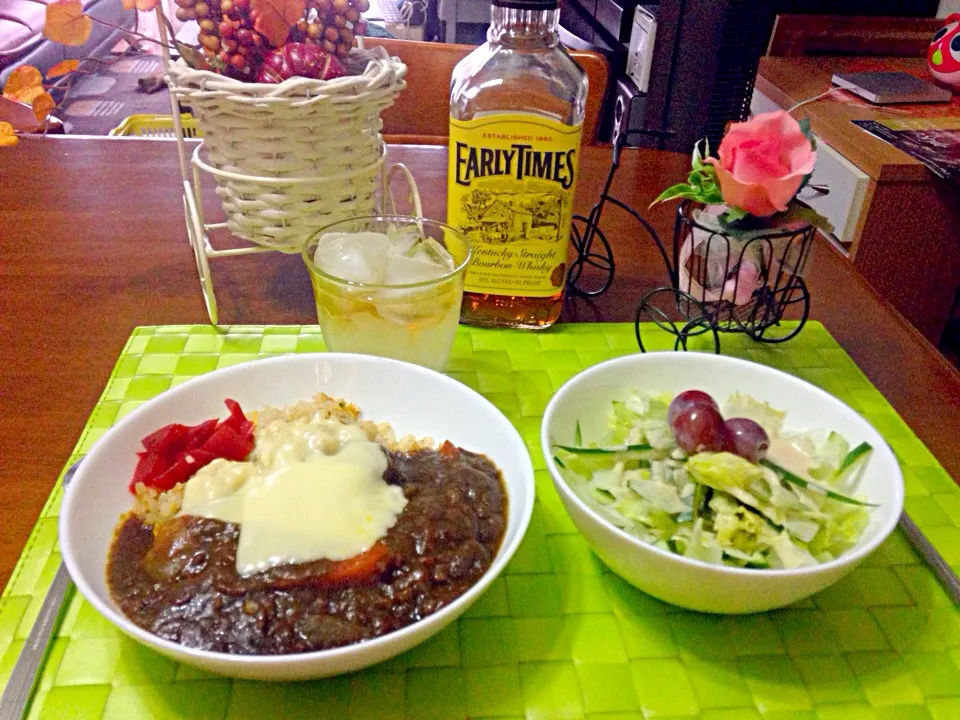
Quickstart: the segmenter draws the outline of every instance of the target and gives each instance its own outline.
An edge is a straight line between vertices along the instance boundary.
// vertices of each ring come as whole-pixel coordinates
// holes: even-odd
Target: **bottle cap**
[[[492,0],[492,5],[500,7],[522,10],[549,10],[557,8],[558,0]]]

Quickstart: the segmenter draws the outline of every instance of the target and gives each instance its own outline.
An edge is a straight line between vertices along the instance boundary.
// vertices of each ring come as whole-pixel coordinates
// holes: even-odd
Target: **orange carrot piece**
[[[378,540],[370,549],[361,554],[333,564],[328,572],[322,576],[321,581],[322,585],[341,585],[356,582],[362,582],[371,579],[385,568],[390,553],[385,544]]]

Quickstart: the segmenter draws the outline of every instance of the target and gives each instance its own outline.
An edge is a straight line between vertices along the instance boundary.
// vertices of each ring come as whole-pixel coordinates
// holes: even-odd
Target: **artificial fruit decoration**
[[[279,83],[292,77],[302,77],[312,79],[328,80],[344,76],[348,73],[338,59],[318,46],[305,43],[289,43],[273,51],[266,56],[256,79],[261,83]]]

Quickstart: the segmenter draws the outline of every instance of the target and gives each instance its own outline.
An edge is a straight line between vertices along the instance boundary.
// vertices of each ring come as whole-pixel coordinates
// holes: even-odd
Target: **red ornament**
[[[345,76],[347,72],[337,58],[316,45],[304,43],[288,43],[266,56],[257,77],[257,83],[279,83],[291,77],[300,77],[327,80]]]
[[[952,14],[946,18],[944,26],[935,33],[929,46],[927,55],[928,65],[932,75],[941,82],[960,90],[960,14]]]

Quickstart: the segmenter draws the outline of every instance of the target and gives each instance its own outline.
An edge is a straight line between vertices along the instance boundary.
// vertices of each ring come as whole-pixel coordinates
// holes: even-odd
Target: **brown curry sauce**
[[[324,560],[281,566],[244,578],[237,574],[235,565],[240,526],[218,520],[180,515],[152,528],[133,515],[121,521],[108,559],[107,580],[113,599],[135,624],[163,638],[195,648],[228,653],[269,655],[306,652],[353,644],[402,628],[434,613],[467,591],[489,568],[502,542],[507,522],[507,497],[498,468],[487,458],[446,444],[441,450],[419,450],[409,454],[389,453],[385,481],[401,486],[408,502],[396,523],[381,541],[388,549],[373,575],[363,580],[333,584],[323,579],[333,563]]]

